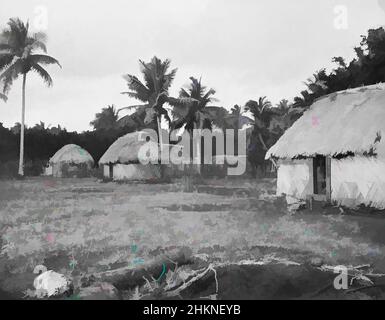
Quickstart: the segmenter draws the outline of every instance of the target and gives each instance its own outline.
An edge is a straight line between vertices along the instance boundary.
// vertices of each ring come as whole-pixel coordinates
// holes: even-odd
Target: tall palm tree
[[[272,105],[265,95],[264,97],[259,97],[258,101],[250,100],[246,103],[245,107],[245,111],[247,111],[251,113],[253,117],[253,129],[254,133],[258,138],[264,149],[267,151],[267,147],[263,137],[266,133],[270,124],[273,113],[271,109]]]
[[[177,98],[169,98],[168,102],[173,108],[172,113],[173,117],[173,121],[171,125],[171,129],[179,129],[183,127],[190,134],[190,150],[194,150],[191,147],[193,143],[193,129],[212,129],[213,121],[216,117],[218,113],[223,111],[223,108],[208,105],[217,100],[213,97],[216,92],[213,88],[208,89],[202,84],[201,79],[197,80],[195,77],[190,77],[191,82],[184,88],[180,88],[179,97]],[[186,191],[192,191],[192,165],[190,165],[185,187]],[[190,156],[192,161],[192,155],[190,151]],[[198,167],[199,173],[200,171],[200,167]]]
[[[213,106],[209,106],[209,104],[217,100],[213,96],[216,92],[213,88],[208,89],[201,84],[201,79],[197,80],[195,77],[190,77],[191,83],[185,88],[181,88],[179,94],[179,98],[169,98],[168,103],[173,106],[172,114],[173,118],[172,129],[178,129],[185,126],[185,130],[192,134],[193,129],[212,129],[212,125],[217,113],[221,108]]]
[[[264,96],[259,98],[258,101],[250,100],[246,103],[245,107],[245,111],[250,112],[253,118],[253,128],[251,136],[251,142],[249,146],[250,150],[249,157],[250,162],[253,163],[253,175],[255,174],[255,170],[259,165],[264,173],[266,169],[264,157],[268,149],[268,145],[270,145],[271,135],[269,131],[270,123],[275,111],[273,110],[271,102]],[[261,149],[258,147],[261,146]]]
[[[15,80],[21,75],[23,79],[22,84],[22,113],[20,139],[20,153],[19,168],[18,172],[20,176],[24,176],[23,160],[24,162],[24,137],[25,115],[25,98],[26,80],[28,72],[33,71],[37,73],[44,81],[48,86],[52,86],[53,81],[50,75],[41,65],[54,64],[60,65],[58,61],[52,57],[44,54],[34,54],[35,50],[41,50],[45,53],[47,52],[46,45],[46,35],[40,32],[32,34],[29,33],[29,26],[28,21],[25,25],[19,18],[14,18],[9,20],[7,28],[2,31],[0,39],[0,71],[2,71],[0,78],[4,85],[3,92],[5,95],[10,89],[14,80]]]
[[[122,94],[126,94],[130,97],[145,103],[141,105],[135,105],[119,109],[118,112],[119,112],[125,109],[136,109],[135,115],[146,113],[144,121],[146,125],[150,125],[156,122],[158,132],[159,142],[162,148],[161,120],[162,116],[170,123],[170,119],[167,110],[163,106],[167,101],[168,91],[176,75],[177,69],[169,71],[171,62],[168,58],[163,61],[154,56],[149,63],[139,60],[140,66],[140,70],[143,76],[143,82],[139,80],[136,76],[128,74],[124,76],[129,89],[127,92],[122,92]],[[134,116],[128,115],[119,120],[119,123],[123,125],[131,120]]]

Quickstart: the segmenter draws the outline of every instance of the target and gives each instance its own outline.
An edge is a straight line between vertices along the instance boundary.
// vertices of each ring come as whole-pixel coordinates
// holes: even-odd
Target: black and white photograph
[[[229,315],[236,319],[243,309],[240,300],[385,300],[385,0],[122,0],[102,1],[80,0],[0,0],[0,300],[116,300],[147,301],[139,313],[146,319],[160,315],[171,319],[184,314]],[[169,300],[189,304],[189,308],[168,307]]]

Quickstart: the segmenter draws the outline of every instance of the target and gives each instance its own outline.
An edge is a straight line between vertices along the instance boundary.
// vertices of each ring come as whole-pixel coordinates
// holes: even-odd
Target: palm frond
[[[259,113],[258,102],[257,102],[253,100],[249,100],[245,105],[245,111],[250,112],[254,117],[258,117]]]
[[[154,56],[149,63],[139,60],[141,71],[143,75],[144,81],[148,89],[156,96],[161,93],[164,92],[168,93],[168,91],[176,75],[177,69],[173,69],[170,73],[167,73],[172,60],[166,59],[162,62],[158,57]]]
[[[35,63],[31,65],[31,69],[37,72],[47,85],[49,87],[53,85],[53,82],[51,77],[46,70],[39,65],[40,64]]]
[[[34,41],[32,45],[32,49],[40,49],[44,52],[46,53],[47,51],[46,44],[44,42],[40,41]]]
[[[164,76],[164,80],[163,89],[166,91],[168,91],[171,86],[172,83],[175,78],[178,69],[176,68],[169,73],[169,74],[165,74]]]
[[[127,81],[128,88],[137,94],[135,98],[143,102],[148,102],[151,95],[151,93],[149,89],[135,76],[127,74],[122,77]]]
[[[193,98],[187,97],[182,97],[176,98],[172,97],[168,97],[167,99],[167,103],[172,106],[175,107],[187,106],[190,104],[199,102],[198,100]]]
[[[7,98],[8,100],[7,96],[1,93],[0,94],[0,99],[4,101],[5,102],[7,102]]]
[[[57,64],[58,66],[62,67],[59,62],[59,61],[52,57],[47,55],[34,54],[29,56],[29,60],[36,64]]]
[[[129,126],[140,127],[144,125],[144,120],[146,112],[146,111],[149,107],[149,105],[138,105],[136,106],[130,106],[121,108],[117,110],[117,114],[118,113],[123,110],[127,110],[136,109],[133,113],[128,115],[124,116],[118,120],[118,124],[120,127]]]
[[[118,109],[117,112],[118,114],[121,111],[126,110],[130,110],[134,109],[139,110],[141,108],[147,108],[150,106],[146,105],[134,105],[130,106],[124,107]]]
[[[3,35],[7,38],[8,42],[8,43],[12,48],[17,50],[21,48],[23,49],[28,45],[27,41],[28,35],[29,23],[24,24],[19,18],[11,18],[8,22],[8,30],[4,30]],[[19,55],[21,56],[22,52],[19,51]]]
[[[8,67],[12,62],[14,58],[14,56],[12,54],[8,53],[0,53],[0,70],[2,70]]]
[[[27,42],[31,49],[40,49],[44,52],[46,53],[47,52],[46,43],[47,37],[45,33],[43,32],[36,32],[38,33],[34,33],[30,38],[29,36],[26,42]]]
[[[182,98],[190,98],[190,94],[183,88],[181,88],[179,93],[179,97]]]
[[[141,72],[143,75],[144,81],[146,86],[150,92],[154,93],[156,90],[155,86],[156,86],[155,80],[156,82],[155,76],[150,64],[148,64],[145,62],[141,60],[139,60],[140,68]]]
[[[35,41],[39,41],[45,43],[46,43],[47,39],[47,34],[44,32],[39,31],[39,32],[34,33],[32,37]]]
[[[130,97],[140,101],[145,102],[148,100],[144,99],[142,95],[136,92],[121,92],[121,94],[128,95]]]
[[[0,79],[3,83],[3,93],[6,94],[10,89],[14,80],[16,80],[18,77],[23,71],[23,62],[20,60],[18,60],[11,65],[0,75]]]

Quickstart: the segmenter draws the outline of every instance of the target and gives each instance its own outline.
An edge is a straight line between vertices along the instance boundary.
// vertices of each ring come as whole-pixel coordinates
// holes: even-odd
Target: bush
[[[0,178],[5,179],[7,179],[16,178],[18,174],[18,160],[9,160],[11,161],[1,162],[0,163]]]
[[[47,161],[45,160],[35,159],[37,160],[27,160],[24,165],[24,170],[25,176],[40,176],[44,171]]]
[[[104,179],[103,170],[103,168],[101,167],[97,167],[90,169],[90,176],[100,179]]]

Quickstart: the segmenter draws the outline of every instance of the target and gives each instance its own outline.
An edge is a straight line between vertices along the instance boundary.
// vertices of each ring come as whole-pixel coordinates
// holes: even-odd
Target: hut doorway
[[[110,163],[109,166],[109,178],[112,179],[113,179],[113,164]]]
[[[324,156],[317,155],[317,156],[313,158],[313,172],[314,190],[314,194],[319,195],[326,195],[326,176],[327,178],[326,169],[326,157]]]

